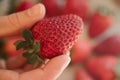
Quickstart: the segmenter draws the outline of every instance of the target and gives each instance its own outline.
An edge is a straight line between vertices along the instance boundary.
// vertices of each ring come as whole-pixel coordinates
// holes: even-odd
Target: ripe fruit
[[[95,47],[95,51],[100,54],[108,54],[119,55],[120,53],[120,36],[119,35],[116,35],[112,36],[108,38],[99,44]]]
[[[16,36],[8,38],[7,37],[4,47],[6,54],[10,57],[14,57],[22,53],[23,49],[22,51],[21,49],[17,51],[15,46],[14,43],[16,41],[20,39],[23,39],[19,36]]]
[[[88,0],[67,0],[66,5],[64,11],[65,14],[71,14],[69,13],[75,14],[83,18],[84,20],[88,15],[89,8],[88,4]]]
[[[72,53],[71,58],[73,63],[79,63],[83,61],[88,58],[88,55],[89,57],[92,52],[92,45],[90,41],[89,40],[81,39],[77,41],[74,45],[72,49]]]
[[[114,80],[114,79],[116,76],[114,69],[117,63],[117,58],[113,56],[98,56],[100,57],[95,57],[89,60],[88,61],[86,65],[87,69],[93,76],[97,78],[97,80],[99,79],[100,80]]]
[[[98,36],[104,32],[110,27],[112,26],[113,20],[112,16],[110,15],[106,12],[100,11],[101,10],[97,11],[92,15],[89,25],[89,27],[88,32],[90,37],[93,38],[97,37]]]
[[[62,7],[59,5],[58,0],[42,0],[42,3],[45,5],[46,9],[46,16],[49,17],[57,16],[62,14]],[[59,0],[59,1],[60,1],[61,0]]]
[[[80,17],[75,15],[71,15],[73,14],[69,15],[66,15],[44,19],[43,20],[38,22],[31,30],[32,31],[32,35],[31,34],[31,33],[26,30],[23,31],[22,35],[25,39],[27,41],[19,41],[15,43],[17,45],[17,49],[24,48],[26,52],[25,51],[23,55],[28,58],[28,62],[34,64],[36,61],[36,64],[38,64],[40,59],[39,58],[38,52],[39,53],[41,57],[45,59],[45,58],[49,58],[49,59],[54,57],[57,56],[67,53],[67,51],[71,49],[74,44],[75,41],[78,40],[80,34],[82,30],[83,24],[83,23]],[[37,41],[39,42],[34,42]],[[29,62],[32,61],[34,62]],[[40,41],[40,45],[39,43]],[[33,35],[33,38],[32,36]]]
[[[16,9],[16,11],[22,11],[27,9],[33,6],[33,3],[29,1],[22,1],[21,3],[20,1],[20,5],[19,3]]]
[[[35,40],[39,40],[41,44],[41,53],[39,54],[45,58],[51,58],[56,56],[59,55],[66,53],[73,45],[76,40],[78,39],[79,35],[80,34],[82,29],[81,28],[83,25],[81,18],[75,15],[66,15],[58,17],[57,17],[46,19],[43,20],[39,22],[33,27],[32,32],[33,36]]]
[[[75,76],[75,80],[93,80],[91,76],[84,70],[82,69],[80,69],[76,71]]]

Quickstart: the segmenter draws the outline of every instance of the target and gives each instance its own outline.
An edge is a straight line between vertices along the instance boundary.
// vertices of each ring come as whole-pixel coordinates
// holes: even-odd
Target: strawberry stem
[[[33,64],[35,69],[40,63],[44,63],[44,60],[39,56],[40,48],[40,42],[34,41],[32,34],[29,30],[23,30],[21,33],[21,34],[24,39],[25,40],[19,40],[14,43],[16,46],[16,50],[18,50],[22,48],[24,49],[23,56],[28,60],[26,61],[30,64]]]

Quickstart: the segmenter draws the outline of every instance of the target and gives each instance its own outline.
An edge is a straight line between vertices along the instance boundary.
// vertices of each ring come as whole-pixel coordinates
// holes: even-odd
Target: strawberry
[[[23,39],[19,36],[14,36],[10,37],[6,39],[4,48],[6,53],[8,56],[9,57],[14,57],[22,53],[23,50],[22,49],[18,50],[16,50],[16,48],[14,44],[14,42],[15,42],[20,39]]]
[[[27,9],[33,6],[33,3],[29,1],[21,1],[16,8],[16,11],[22,11]]]
[[[116,80],[114,79],[120,76],[119,72],[120,73],[119,69],[120,65],[119,66],[120,63],[115,56],[98,56],[100,57],[95,57],[87,61],[89,62],[86,63],[86,67],[89,72],[95,77],[98,79],[96,80]],[[118,78],[117,80],[119,80]]]
[[[75,74],[75,80],[93,80],[91,76],[87,73],[87,71],[82,69],[78,69]]]
[[[112,36],[108,38],[99,44],[95,47],[95,51],[100,54],[108,54],[119,55],[120,53],[120,36],[119,35],[116,35]]]
[[[111,15],[108,14],[111,12],[107,12],[108,10],[102,8],[101,10],[101,8],[95,12],[91,17],[91,19],[89,23],[89,27],[88,32],[90,37],[93,38],[97,37],[98,36],[104,32],[109,28],[111,27],[113,23],[113,19]]]
[[[62,14],[62,8],[60,4],[59,6],[59,1],[62,1],[60,0],[42,0],[42,3],[45,5],[46,9],[46,16],[49,17],[57,16]]]
[[[67,0],[66,5],[64,11],[65,14],[69,14],[72,13],[77,15],[83,18],[84,19],[87,17],[89,9],[88,0]]]
[[[88,58],[88,55],[89,57],[92,52],[92,45],[90,41],[89,40],[81,39],[77,41],[74,45],[72,49],[72,52],[71,59],[73,63],[79,63],[83,61],[87,58]]]
[[[42,59],[39,57],[42,57],[44,59],[48,58],[50,59],[56,56],[58,56],[67,53],[67,51],[71,49],[74,44],[74,42],[78,39],[80,34],[82,30],[83,23],[80,17],[75,15],[71,15],[66,15],[55,17],[43,19],[44,20],[40,21],[31,29],[32,33],[32,34],[26,30],[25,29],[22,33],[23,38],[24,37],[26,41],[18,41],[14,44],[17,45],[17,49],[24,48],[25,50],[26,51],[22,54],[27,58],[28,58],[28,62],[31,63],[35,64],[35,66],[40,62],[38,61]],[[33,34],[33,38],[32,36]],[[30,62],[31,61],[33,62]]]

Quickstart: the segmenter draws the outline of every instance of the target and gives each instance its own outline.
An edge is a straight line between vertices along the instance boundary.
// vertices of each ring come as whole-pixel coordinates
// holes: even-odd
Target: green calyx
[[[40,48],[40,42],[34,41],[32,34],[30,31],[25,29],[25,30],[22,31],[21,34],[24,39],[25,40],[19,40],[14,43],[16,47],[16,50],[18,50],[22,48],[23,50],[24,48],[23,56],[28,60],[26,61],[30,64],[33,64],[35,68],[36,67],[41,63],[44,63],[44,60],[39,56]]]

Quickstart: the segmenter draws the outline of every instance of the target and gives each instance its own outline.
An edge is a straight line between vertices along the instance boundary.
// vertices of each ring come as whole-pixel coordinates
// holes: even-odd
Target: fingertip
[[[40,15],[41,13],[40,17],[41,15],[40,19],[43,19],[45,15],[46,11],[45,6],[41,3],[38,4],[41,5]]]
[[[44,17],[45,13],[45,6],[41,3],[39,3],[37,4],[31,8],[29,10],[28,8],[28,13],[29,17],[32,17],[34,19],[42,19]]]
[[[67,55],[61,55],[61,59],[67,63],[68,63],[72,60],[71,59],[69,55],[71,53],[67,53]]]
[[[64,70],[68,65],[69,64],[71,59],[70,58],[68,55],[63,55],[56,57],[49,61],[47,65],[46,63],[46,65],[43,69],[45,73],[45,75],[43,76],[48,76],[52,79],[54,80],[57,79]]]

